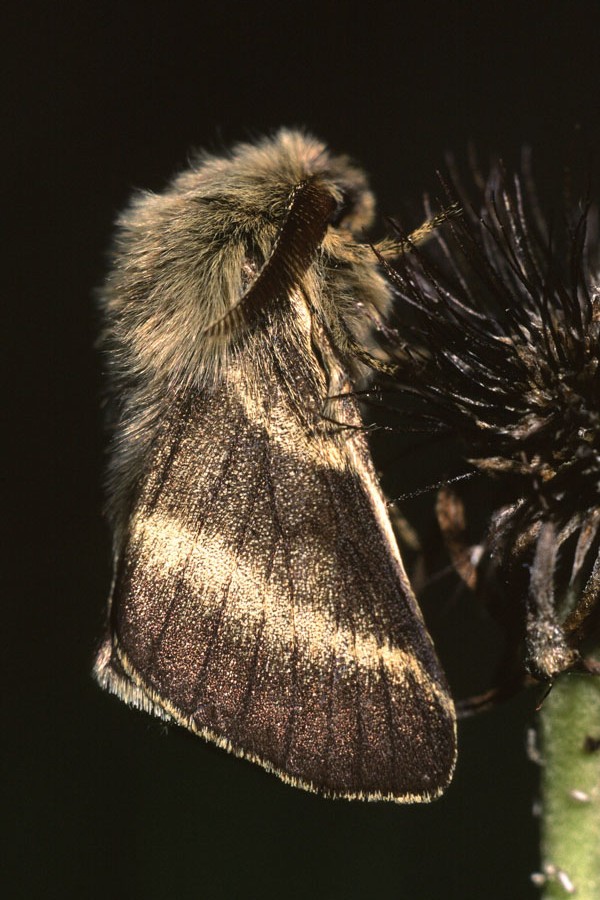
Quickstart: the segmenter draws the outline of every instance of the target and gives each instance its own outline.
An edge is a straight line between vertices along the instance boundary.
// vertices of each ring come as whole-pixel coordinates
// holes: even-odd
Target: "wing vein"
[[[194,548],[190,547],[181,566],[181,570],[176,582],[177,587],[172,592],[168,608],[165,613],[164,618],[159,631],[151,649],[150,659],[154,660],[162,648],[167,629],[175,609],[175,603],[178,598],[179,590],[185,582],[185,572]],[[229,449],[223,460],[220,471],[216,474],[214,484],[208,495],[207,505],[209,509],[217,495],[234,459],[234,448],[238,441],[234,440],[228,445]],[[158,499],[158,495],[165,482],[168,469],[166,465],[161,485],[152,499],[154,507]],[[200,543],[204,522],[199,526],[196,538],[196,543]],[[176,443],[179,450],[182,434],[179,430]],[[169,466],[174,458],[175,454],[171,452],[168,459]],[[191,401],[185,405],[188,412],[191,408]],[[236,439],[241,428],[237,427],[235,435]]]
[[[238,719],[240,733],[247,719],[249,711],[251,699],[256,681],[257,667],[257,663],[263,640],[266,621],[266,593],[264,590],[261,595],[262,605],[261,617],[260,622],[256,631],[255,644],[252,659],[250,664],[248,681],[241,704],[241,707]],[[274,540],[271,550],[268,564],[265,570],[265,584],[269,583],[273,570],[274,561],[277,548],[277,541]],[[265,470],[268,460],[268,446],[265,440],[263,455],[263,461]]]
[[[217,614],[214,619],[207,644],[205,654],[196,674],[196,684],[199,684],[208,666],[213,652],[217,643],[217,636],[220,630],[229,598],[229,593],[236,569],[233,567],[223,588],[223,596]],[[235,545],[236,556],[240,555],[248,534],[248,525],[256,503],[257,493],[253,492],[251,496],[251,501],[248,506],[241,531],[241,535]]]
[[[297,645],[294,580],[292,575],[289,548],[285,532],[282,526],[277,506],[277,500],[271,476],[272,457],[269,446],[266,445],[266,454],[268,463],[265,467],[265,479],[269,495],[270,504],[272,511],[274,524],[281,540],[288,583],[291,609],[291,641],[292,647],[290,655],[291,685],[293,700],[290,707],[286,730],[286,734],[283,755],[283,766],[287,765],[291,751],[294,724],[297,712],[296,707],[297,671]]]

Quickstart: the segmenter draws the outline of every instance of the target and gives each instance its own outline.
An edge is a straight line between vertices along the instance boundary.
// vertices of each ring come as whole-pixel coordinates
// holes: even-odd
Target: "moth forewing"
[[[363,175],[345,160],[330,156],[320,143],[297,133],[285,131],[256,145],[240,145],[224,160],[204,158],[195,169],[179,177],[164,195],[136,203],[122,220],[118,250],[104,296],[107,347],[112,355],[112,391],[121,408],[114,435],[112,484],[117,563],[106,639],[94,669],[99,682],[129,703],[178,722],[194,732],[260,764],[292,784],[327,795],[416,802],[436,798],[450,781],[455,761],[455,716],[445,680],[401,562],[351,389],[360,366],[351,350],[367,331],[358,311],[366,306],[383,313],[391,299],[374,257],[360,246],[354,230],[367,225],[374,206]],[[322,414],[333,393],[337,419],[355,428],[338,428]],[[242,268],[254,274],[245,286]]]

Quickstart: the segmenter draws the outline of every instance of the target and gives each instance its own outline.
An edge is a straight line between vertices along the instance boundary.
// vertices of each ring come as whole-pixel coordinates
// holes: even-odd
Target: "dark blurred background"
[[[460,758],[455,780],[444,798],[429,807],[329,802],[289,788],[259,769],[121,704],[98,689],[88,674],[102,626],[111,573],[109,536],[102,518],[103,435],[100,407],[101,361],[93,348],[98,323],[91,292],[102,279],[112,222],[134,187],[160,188],[196,146],[215,150],[282,125],[305,125],[337,150],[351,154],[370,172],[381,210],[416,226],[421,191],[435,186],[435,173],[449,148],[461,154],[469,141],[517,161],[522,143],[530,143],[540,181],[549,184],[575,140],[597,153],[600,130],[600,4],[591,2],[351,4],[305,2],[31,3],[18,16],[4,13],[4,215],[9,254],[3,268],[8,351],[7,398],[17,416],[5,434],[10,505],[5,515],[10,547],[4,580],[8,620],[4,680],[8,799],[5,803],[10,897],[273,897],[534,898],[528,875],[537,866],[536,771],[524,754],[525,732],[534,720],[537,694],[523,694],[503,707],[460,725]],[[432,630],[456,693],[487,686],[495,644],[475,612],[454,614],[454,581],[440,587],[440,605],[427,610]],[[379,461],[395,491],[410,491],[429,477],[404,454],[396,465],[389,445]]]

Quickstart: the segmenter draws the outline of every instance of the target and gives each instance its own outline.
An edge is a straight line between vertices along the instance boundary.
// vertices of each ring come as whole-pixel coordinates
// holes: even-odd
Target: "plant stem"
[[[579,900],[598,900],[600,896],[600,749],[597,745],[600,738],[600,678],[580,675],[566,675],[559,679],[544,702],[540,715],[543,759],[542,780],[542,859],[544,879],[544,900],[558,900],[573,895]]]

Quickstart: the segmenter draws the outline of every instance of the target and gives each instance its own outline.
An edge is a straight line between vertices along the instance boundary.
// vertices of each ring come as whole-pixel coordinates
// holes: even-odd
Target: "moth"
[[[201,155],[160,194],[139,193],[118,221],[112,268],[102,293],[112,438],[109,491],[115,565],[106,636],[94,665],[97,682],[129,704],[176,723],[242,757],[258,763],[292,785],[334,797],[419,802],[435,799],[451,781],[456,755],[455,713],[448,687],[403,567],[373,466],[353,388],[375,359],[371,325],[391,306],[391,292],[376,255],[362,237],[374,214],[374,201],[363,172],[304,133],[283,130],[254,144],[239,144],[225,157]],[[376,245],[385,259],[398,253],[399,245],[389,238]]]

